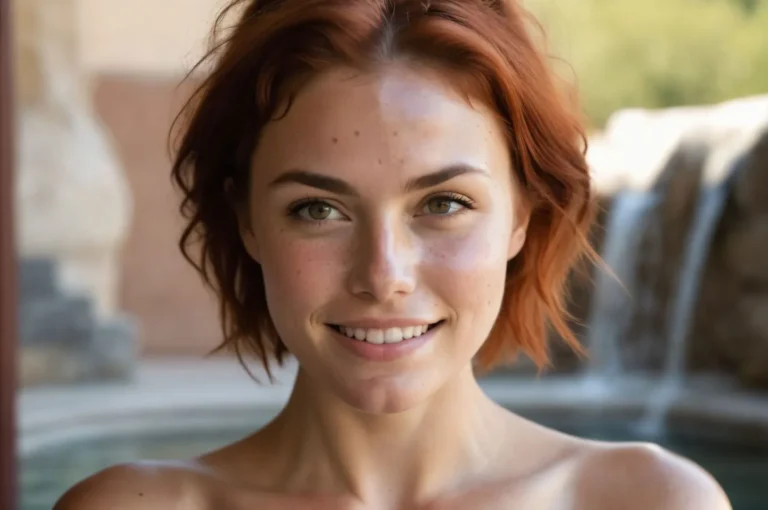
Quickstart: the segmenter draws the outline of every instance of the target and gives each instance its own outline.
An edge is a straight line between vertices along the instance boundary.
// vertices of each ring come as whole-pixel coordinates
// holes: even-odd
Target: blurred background
[[[768,269],[768,0],[525,0],[524,4],[541,20],[557,72],[579,87],[590,132],[589,159],[602,208],[593,241],[617,278],[593,268],[573,276],[570,288],[574,325],[590,355],[579,359],[552,335],[553,367],[538,375],[528,359],[483,378],[488,393],[517,412],[574,434],[611,440],[651,440],[698,461],[724,485],[737,510],[768,509]],[[16,114],[16,223],[19,264],[19,442],[22,510],[47,510],[69,485],[109,465],[144,458],[190,457],[243,435],[272,417],[289,393],[293,365],[279,371],[275,385],[254,383],[228,355],[206,356],[220,340],[216,303],[176,248],[181,226],[177,193],[170,184],[168,133],[173,118],[201,76],[181,81],[202,52],[222,0],[14,0]]]

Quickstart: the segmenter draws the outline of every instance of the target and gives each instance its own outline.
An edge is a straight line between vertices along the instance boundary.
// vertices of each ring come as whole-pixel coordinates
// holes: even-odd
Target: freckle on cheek
[[[359,130],[355,130],[357,131],[354,131],[354,134],[357,138],[360,134],[360,131]]]
[[[338,143],[338,138],[334,137],[333,136],[332,141],[334,144]]]

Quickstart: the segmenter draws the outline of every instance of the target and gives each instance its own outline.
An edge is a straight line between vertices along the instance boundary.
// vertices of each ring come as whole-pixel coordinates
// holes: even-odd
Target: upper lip
[[[335,322],[329,323],[333,325],[352,328],[369,329],[378,329],[401,328],[428,325],[433,324],[440,321],[434,320],[399,318],[391,318],[387,319],[375,318],[369,318],[367,319],[360,319]]]

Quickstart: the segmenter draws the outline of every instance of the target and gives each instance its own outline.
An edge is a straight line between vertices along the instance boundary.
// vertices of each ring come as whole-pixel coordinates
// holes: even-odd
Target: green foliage
[[[563,60],[572,66],[586,112],[595,127],[602,125],[611,113],[621,108],[638,106],[651,108],[716,102],[740,96],[768,93],[768,0],[522,0],[544,25],[552,55]],[[555,66],[562,72],[572,72],[565,66]],[[564,77],[573,82],[573,75]]]

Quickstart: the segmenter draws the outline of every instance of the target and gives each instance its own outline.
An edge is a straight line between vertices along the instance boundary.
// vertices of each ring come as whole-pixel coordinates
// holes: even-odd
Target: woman
[[[698,466],[651,445],[598,443],[567,436],[526,421],[492,402],[479,388],[473,368],[488,369],[522,351],[541,365],[546,364],[545,329],[549,323],[577,350],[579,346],[565,324],[561,290],[573,262],[590,251],[586,236],[594,208],[580,125],[527,31],[523,10],[510,0],[252,0],[231,5],[245,8],[226,43],[218,48],[213,71],[190,104],[173,175],[185,194],[182,209],[189,221],[181,244],[185,253],[219,294],[226,347],[258,355],[267,369],[290,352],[301,366],[288,404],[272,422],[242,441],[187,462],[115,466],[81,483],[60,500],[57,510],[219,509],[623,509],[717,510],[730,508],[721,488]]]

